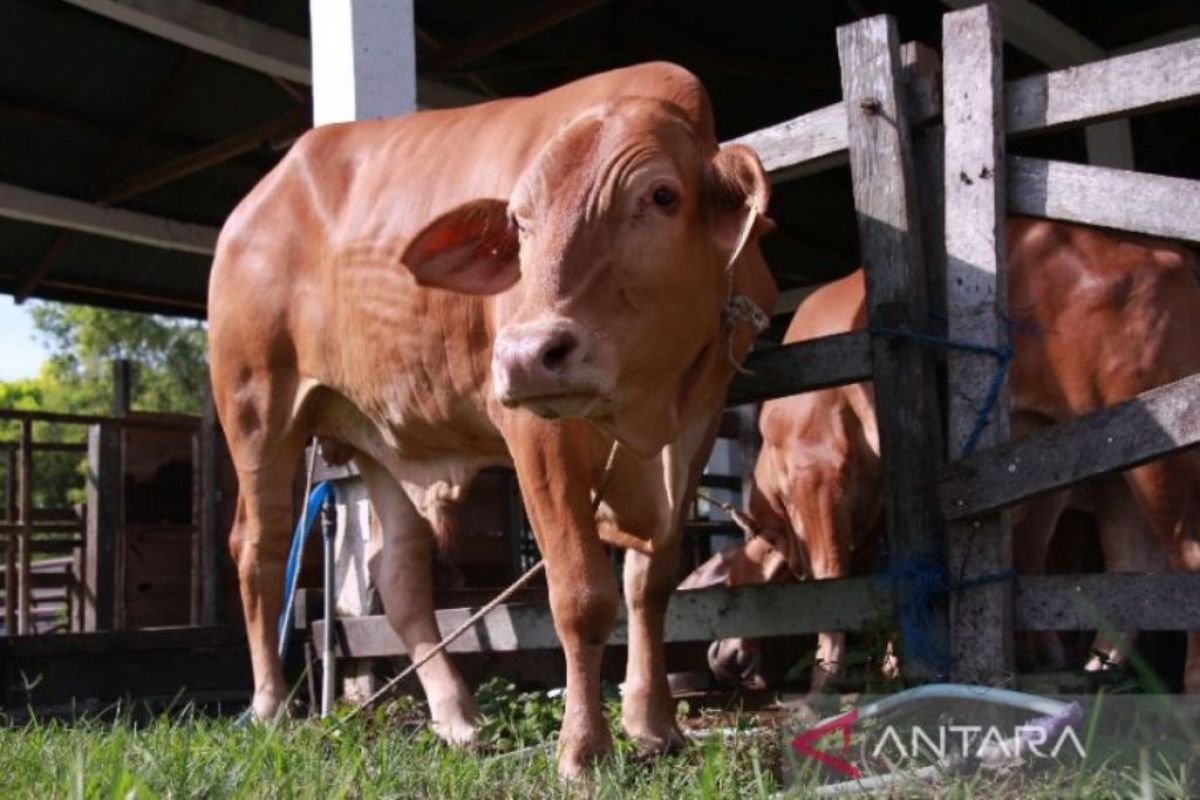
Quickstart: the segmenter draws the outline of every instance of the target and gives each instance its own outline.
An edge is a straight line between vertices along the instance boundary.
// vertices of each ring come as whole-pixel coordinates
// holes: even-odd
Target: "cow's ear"
[[[420,285],[479,295],[495,294],[511,287],[519,277],[519,244],[516,230],[509,220],[506,202],[494,199],[480,199],[463,204],[439,216],[415,235],[405,250],[402,260]]]
[[[738,144],[731,144],[721,148],[711,162],[706,187],[713,230],[719,249],[730,254],[747,238],[764,235],[775,229],[775,224],[765,214],[770,198],[770,182],[754,149]],[[751,227],[749,232],[744,231],[748,223]]]

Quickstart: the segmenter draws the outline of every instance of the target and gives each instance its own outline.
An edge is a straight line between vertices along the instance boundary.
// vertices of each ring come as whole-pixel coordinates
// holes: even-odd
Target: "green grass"
[[[359,719],[337,725],[311,720],[290,721],[276,726],[245,726],[185,712],[161,716],[139,725],[126,714],[114,721],[44,722],[0,729],[0,798],[84,797],[88,798],[293,797],[299,798],[384,797],[485,798],[591,797],[692,798],[768,797],[777,787],[766,766],[776,761],[773,742],[747,742],[702,744],[670,757],[645,762],[625,745],[582,786],[565,786],[555,778],[553,742],[523,750],[473,751],[445,747],[424,727]]]
[[[749,730],[756,719],[740,713],[693,712],[690,726],[714,725],[740,731],[736,737],[712,735],[671,756],[652,760],[640,757],[631,742],[617,735],[616,753],[580,784],[564,785],[555,777],[553,737],[561,718],[561,701],[538,692],[520,693],[503,681],[493,681],[478,692],[487,720],[481,731],[482,745],[471,750],[445,747],[426,728],[419,704],[407,698],[371,715],[346,721],[292,720],[273,726],[239,726],[229,719],[216,719],[186,710],[149,717],[123,713],[69,723],[46,721],[0,727],[0,798],[226,798],[374,798],[378,797],[497,798],[585,797],[590,798],[763,798],[775,796],[787,782],[786,733]],[[900,785],[890,796],[955,798],[1186,797],[1196,785],[1187,765],[1199,749],[1184,743],[1184,753],[1099,752],[1084,763],[1003,774],[946,775],[937,780]],[[807,774],[787,796],[809,797],[818,777]],[[610,696],[607,708],[615,732],[619,705]]]

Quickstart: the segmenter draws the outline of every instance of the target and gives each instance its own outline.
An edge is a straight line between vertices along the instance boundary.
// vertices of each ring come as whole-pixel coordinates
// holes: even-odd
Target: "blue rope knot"
[[[1014,570],[1008,569],[982,574],[969,579],[951,582],[940,558],[935,554],[895,558],[886,557],[886,568],[876,578],[897,595],[898,622],[907,657],[932,666],[940,675],[949,672],[949,656],[945,645],[935,634],[934,618],[936,603],[943,596],[983,586],[1012,580],[1016,574]]]
[[[959,458],[967,456],[974,452],[983,433],[990,421],[991,414],[998,402],[1013,354],[1011,345],[993,346],[971,342],[951,339],[945,336],[919,331],[881,326],[871,326],[869,334],[910,341],[934,347],[990,356],[996,360],[997,365],[990,382],[984,402],[977,413],[973,427],[960,451]]]
[[[949,659],[945,644],[935,635],[934,614],[936,600],[947,592],[949,585],[947,573],[938,554],[901,557],[885,556],[885,568],[876,578],[897,595],[897,615],[906,657],[931,665],[940,674],[948,673]]]

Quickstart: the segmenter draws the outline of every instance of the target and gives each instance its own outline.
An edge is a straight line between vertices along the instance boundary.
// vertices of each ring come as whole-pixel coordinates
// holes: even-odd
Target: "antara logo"
[[[852,727],[858,716],[858,710],[854,709],[847,713],[829,720],[816,727],[793,738],[791,745],[796,752],[814,759],[854,779],[861,777],[861,772],[852,764],[844,759],[829,752],[815,749],[814,744],[831,732],[841,730],[843,734],[841,753],[850,749]]]
[[[1081,758],[1086,758],[1086,751],[1072,725],[1065,725],[1051,743],[1051,732],[1041,725],[1018,725],[1008,729],[1011,735],[1006,737],[999,726],[964,725],[911,726],[907,740],[894,726],[888,725],[880,730],[869,758],[904,759],[931,757],[944,761],[964,755],[985,762],[1029,756],[1036,758],[1058,758],[1065,748],[1072,750]],[[854,725],[860,716],[856,708],[796,736],[791,743],[793,750],[853,779],[862,778],[862,770],[840,755],[849,752]],[[835,750],[819,750],[817,745],[825,736],[841,731],[841,746]]]
[[[960,725],[950,725],[933,728],[937,733],[936,741],[923,727],[915,726],[911,727],[909,747],[906,751],[903,739],[893,726],[886,726],[872,753],[873,759],[883,755],[896,755],[902,758],[916,758],[926,754],[944,761],[948,756],[969,753],[976,759],[983,761],[1020,758],[1024,755],[1039,758],[1057,758],[1066,746],[1071,746],[1079,757],[1086,757],[1084,748],[1072,726],[1065,726],[1048,751],[1043,750],[1049,743],[1049,732],[1042,726],[1013,726],[1010,737],[1006,737],[998,726]],[[952,744],[954,738],[958,738],[961,747],[948,751],[948,738]]]

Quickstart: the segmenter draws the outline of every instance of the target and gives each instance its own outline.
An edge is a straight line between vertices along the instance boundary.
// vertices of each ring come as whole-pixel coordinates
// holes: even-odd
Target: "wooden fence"
[[[49,627],[55,617],[64,613],[68,629],[79,629],[83,601],[84,535],[82,518],[71,509],[51,510],[34,508],[34,458],[36,453],[77,453],[81,458],[87,449],[85,443],[35,442],[33,423],[44,418],[41,414],[20,412],[0,412],[0,418],[19,421],[18,440],[0,442],[0,452],[5,456],[4,519],[0,526],[0,540],[3,544],[4,557],[2,578],[4,631],[7,635],[33,633]],[[45,556],[58,556],[46,561]]]
[[[1163,108],[1200,97],[1200,39],[1004,83],[1000,26],[995,8],[989,4],[945,15],[943,61],[920,45],[900,47],[894,19],[881,15],[837,30],[843,101],[746,136],[778,183],[849,162],[873,330],[925,331],[930,308],[946,309],[950,338],[1003,352],[1006,346],[1004,226],[1007,211],[1200,242],[1200,182],[1005,155],[1005,138]],[[982,428],[977,421],[1001,364],[989,353],[950,352],[945,443],[931,348],[911,338],[863,331],[754,352],[730,392],[731,405],[872,379],[877,400],[890,559],[934,559],[955,565],[955,581],[973,587],[937,601],[925,623],[949,657],[949,671],[958,680],[983,680],[1013,671],[1013,630],[1094,629],[1100,619],[1115,628],[1200,629],[1200,574],[993,577],[1010,574],[1011,537],[1005,509],[1026,498],[1145,462],[1200,443],[1200,374],[1012,443],[1003,392]],[[908,586],[867,577],[793,585],[678,593],[670,604],[667,641],[701,641],[734,636],[757,637],[864,628],[913,604]],[[464,651],[556,648],[548,610],[515,604],[496,611],[450,649]],[[382,616],[339,621],[341,656],[354,658],[402,654],[404,649]],[[905,668],[927,676],[945,668],[909,651]],[[466,610],[439,611],[440,627],[448,631],[466,616]],[[960,457],[967,438],[973,439],[974,453]],[[623,640],[623,616],[613,642]]]

